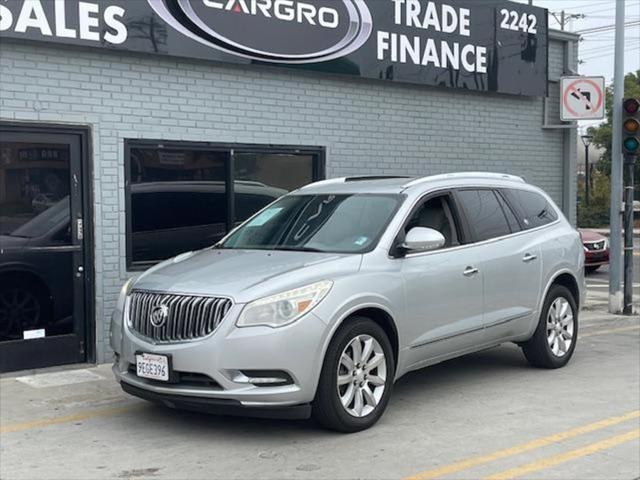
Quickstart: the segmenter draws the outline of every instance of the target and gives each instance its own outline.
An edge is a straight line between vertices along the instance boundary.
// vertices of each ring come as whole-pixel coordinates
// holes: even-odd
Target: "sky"
[[[604,76],[606,84],[610,85],[613,81],[614,63],[614,32],[616,0],[533,0],[533,5],[549,9],[549,28],[560,29],[560,22],[554,18],[553,12],[559,19],[561,11],[565,10],[565,17],[579,15],[584,17],[572,19],[565,25],[565,30],[576,32],[601,27],[611,27],[610,29],[591,33],[585,32],[582,36],[579,48],[579,74],[583,75]],[[625,23],[636,23],[625,28],[625,54],[624,69],[625,73],[640,70],[640,0],[625,0]],[[598,122],[580,122],[581,129]],[[513,0],[522,3],[528,3],[528,0]]]

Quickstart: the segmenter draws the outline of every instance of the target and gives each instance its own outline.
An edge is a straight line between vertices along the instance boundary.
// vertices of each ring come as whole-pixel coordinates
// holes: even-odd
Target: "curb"
[[[585,230],[589,230],[600,234],[609,237],[610,235],[610,230],[608,229],[588,228],[585,228]],[[640,238],[640,229],[634,229],[633,232],[633,237],[636,238]]]

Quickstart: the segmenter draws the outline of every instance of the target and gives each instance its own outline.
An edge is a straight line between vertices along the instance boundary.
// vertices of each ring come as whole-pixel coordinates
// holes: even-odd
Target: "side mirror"
[[[406,235],[404,243],[400,246],[405,250],[415,252],[424,252],[438,249],[444,246],[445,242],[444,236],[438,231],[430,228],[420,227],[413,227]]]

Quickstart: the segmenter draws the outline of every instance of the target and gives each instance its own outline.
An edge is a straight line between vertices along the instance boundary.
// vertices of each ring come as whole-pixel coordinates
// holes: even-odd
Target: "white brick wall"
[[[15,44],[4,40],[0,46],[0,119],[90,125],[93,145],[97,339],[97,361],[109,361],[108,321],[121,284],[129,275],[125,267],[125,239],[123,145],[125,138],[305,145],[325,146],[327,150],[327,177],[366,173],[423,175],[462,170],[490,170],[524,175],[529,181],[544,187],[561,205],[563,134],[561,130],[542,130],[542,99],[367,81],[279,69],[231,66],[95,50]],[[562,72],[562,43],[550,42],[550,78],[558,77]]]

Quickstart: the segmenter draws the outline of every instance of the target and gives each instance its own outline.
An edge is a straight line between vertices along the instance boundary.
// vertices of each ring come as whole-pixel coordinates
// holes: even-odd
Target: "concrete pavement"
[[[209,416],[158,407],[124,395],[112,378],[108,365],[18,378],[0,378],[0,476],[3,480],[42,478],[88,479],[267,478],[325,479],[344,478],[459,478],[631,479],[640,476],[640,318],[612,316],[599,309],[582,313],[578,348],[572,362],[564,369],[549,371],[529,368],[517,346],[505,345],[409,374],[398,382],[386,414],[373,429],[347,436],[321,430],[312,423]]]

